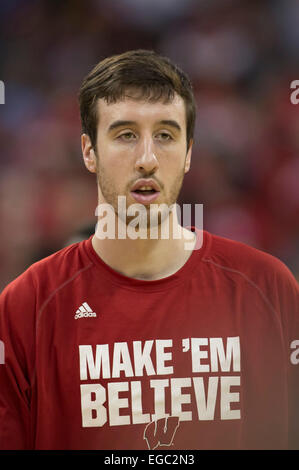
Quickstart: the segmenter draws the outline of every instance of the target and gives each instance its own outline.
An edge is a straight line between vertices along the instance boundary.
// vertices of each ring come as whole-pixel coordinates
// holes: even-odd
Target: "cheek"
[[[121,194],[125,193],[127,182],[130,178],[130,175],[127,169],[124,168],[124,165],[112,158],[110,159],[105,158],[104,162],[99,159],[98,175],[98,179],[104,195]]]
[[[167,178],[173,179],[176,175],[180,173],[184,170],[185,166],[185,154],[181,151],[174,152],[170,152],[166,153],[159,158],[159,167],[164,176]]]
[[[116,179],[117,175],[122,174],[125,170],[126,163],[128,160],[125,156],[124,152],[111,145],[107,146],[102,143],[102,145],[98,144],[99,166],[99,170],[102,170],[105,174],[105,175]]]
[[[130,159],[132,164],[132,158],[134,158],[134,147],[128,144],[124,145],[117,143],[112,142],[108,144],[103,144],[97,148],[99,148],[99,154],[102,155],[102,159],[105,164],[110,166],[114,168],[119,167],[126,165],[130,165]]]

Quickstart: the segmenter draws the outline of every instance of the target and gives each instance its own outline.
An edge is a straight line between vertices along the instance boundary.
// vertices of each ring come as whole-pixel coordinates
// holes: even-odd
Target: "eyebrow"
[[[108,132],[110,132],[115,129],[129,125],[134,125],[138,124],[134,121],[128,120],[115,120],[108,128]],[[179,131],[181,131],[181,126],[174,120],[162,120],[157,123],[165,125],[172,127]]]
[[[163,120],[159,121],[159,124],[162,124],[167,125],[174,128],[179,131],[181,132],[181,126],[176,122],[178,121],[172,120]]]

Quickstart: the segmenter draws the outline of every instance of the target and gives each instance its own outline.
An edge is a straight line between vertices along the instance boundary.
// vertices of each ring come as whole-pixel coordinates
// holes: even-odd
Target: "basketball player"
[[[299,337],[298,284],[288,268],[275,257],[241,243],[216,236],[198,227],[183,228],[174,208],[186,173],[190,170],[196,105],[187,75],[167,59],[151,51],[138,50],[107,58],[99,63],[83,81],[79,96],[82,124],[82,151],[85,167],[96,175],[98,191],[98,224],[94,234],[34,264],[6,287],[1,296],[0,333],[2,360],[0,367],[0,449],[157,449],[287,449],[299,447]],[[139,237],[135,216],[139,207]],[[167,223],[169,228],[168,237],[161,235]]]

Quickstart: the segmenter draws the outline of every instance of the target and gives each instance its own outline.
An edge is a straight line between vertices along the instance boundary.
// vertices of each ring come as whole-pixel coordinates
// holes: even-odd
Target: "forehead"
[[[126,97],[121,100],[114,103],[107,103],[105,99],[99,99],[97,103],[97,110],[99,126],[103,130],[107,129],[112,122],[116,120],[127,120],[134,121],[138,124],[153,124],[162,120],[172,119],[177,121],[184,128],[186,124],[186,116],[185,103],[181,96],[175,94],[173,100],[166,103],[161,100],[154,102],[149,101],[149,100],[137,99]]]

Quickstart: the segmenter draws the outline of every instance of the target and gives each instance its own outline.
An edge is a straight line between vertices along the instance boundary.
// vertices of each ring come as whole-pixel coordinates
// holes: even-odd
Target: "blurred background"
[[[82,79],[98,61],[109,55],[137,48],[153,49],[168,56],[188,73],[193,83],[198,111],[191,170],[186,177],[179,203],[204,203],[204,228],[216,234],[241,241],[274,255],[283,260],[299,280],[299,107],[290,102],[290,83],[299,78],[299,4],[298,0],[42,0],[0,0],[0,79],[5,83],[5,104],[0,106],[0,290],[33,263],[74,241],[88,237],[95,228],[97,197],[95,176],[86,171],[81,155],[79,110],[76,96]]]

